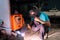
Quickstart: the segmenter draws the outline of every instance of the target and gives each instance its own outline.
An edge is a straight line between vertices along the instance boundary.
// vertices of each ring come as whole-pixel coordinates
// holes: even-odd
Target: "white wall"
[[[10,10],[9,6],[10,8],[9,1],[10,0],[0,0],[0,19],[2,19],[5,23],[5,25],[3,26],[10,28]]]
[[[56,12],[45,12],[50,16],[55,15],[56,16],[60,16],[60,11]]]

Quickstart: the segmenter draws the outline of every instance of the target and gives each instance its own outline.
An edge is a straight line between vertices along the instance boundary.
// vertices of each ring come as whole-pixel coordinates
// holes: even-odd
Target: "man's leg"
[[[50,27],[45,26],[44,30],[45,28],[44,39],[46,39],[48,38],[49,29],[48,28]]]
[[[36,27],[32,27],[32,30],[36,32],[37,31],[39,30],[40,32],[40,39],[43,40],[43,36],[41,35],[44,35],[44,29],[43,25],[39,25]]]
[[[44,38],[44,28],[42,24],[40,27],[40,39],[43,40]]]

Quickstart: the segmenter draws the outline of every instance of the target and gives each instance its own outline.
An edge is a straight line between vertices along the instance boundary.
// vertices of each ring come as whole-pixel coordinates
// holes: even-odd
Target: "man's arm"
[[[28,23],[27,26],[30,31],[31,29],[31,27]]]
[[[46,24],[44,25],[50,26],[50,24],[51,26],[50,21],[46,21],[46,22],[41,20],[37,17],[36,16],[34,20],[40,22],[42,24]]]
[[[29,27],[27,28],[31,30],[32,21],[30,22],[31,23],[26,25]]]

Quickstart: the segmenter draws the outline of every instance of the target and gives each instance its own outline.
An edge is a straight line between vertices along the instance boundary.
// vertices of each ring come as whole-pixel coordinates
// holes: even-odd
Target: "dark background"
[[[60,10],[60,2],[59,4],[60,0],[10,0],[10,6],[11,10],[10,8],[11,12],[11,15],[15,14],[15,10],[17,10],[19,14],[23,14],[24,19],[26,23],[29,23],[30,20],[29,13],[28,13],[31,8],[32,10],[32,6],[34,6],[34,5],[38,7],[38,8],[41,7],[41,11],[44,11],[55,10],[55,9]],[[60,26],[60,16],[49,16],[50,20],[52,24],[59,24]]]

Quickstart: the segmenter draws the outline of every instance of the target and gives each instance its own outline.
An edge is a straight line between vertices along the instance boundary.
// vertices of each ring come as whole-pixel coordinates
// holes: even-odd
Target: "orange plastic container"
[[[22,14],[13,14],[15,15],[11,15],[11,29],[14,31],[22,28],[24,23],[24,18],[23,20]]]

